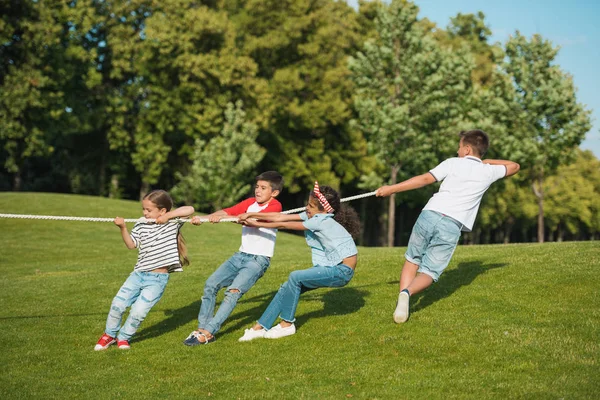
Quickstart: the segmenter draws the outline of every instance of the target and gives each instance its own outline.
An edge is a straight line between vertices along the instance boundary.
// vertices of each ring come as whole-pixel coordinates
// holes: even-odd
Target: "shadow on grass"
[[[301,295],[300,302],[316,301],[325,303],[323,309],[297,316],[296,326],[301,326],[307,319],[336,315],[342,315],[356,312],[365,305],[365,298],[368,292],[351,287],[345,287],[330,290],[322,295],[312,290],[306,294]],[[175,330],[196,320],[201,302],[200,300],[176,310],[165,310],[167,318],[147,328],[142,328],[134,339],[138,342],[163,335],[168,332]],[[234,312],[225,322],[222,329],[217,335],[223,335],[252,326],[262,314],[278,291],[274,291],[242,300],[238,304],[242,302],[249,303],[257,303],[257,305],[240,313]]]
[[[461,287],[470,285],[474,281],[476,277],[492,269],[501,268],[507,266],[507,263],[484,264],[480,261],[473,261],[469,262],[463,262],[459,264],[457,268],[444,272],[437,283],[435,283],[428,289],[411,297],[411,312],[416,312],[429,306],[436,302],[449,296]]]
[[[163,310],[168,317],[149,327],[141,329],[134,339],[138,342],[160,336],[197,320],[197,318],[201,302],[202,301],[198,300],[176,310]],[[238,303],[238,307],[243,302],[248,303],[259,302],[259,305],[240,314],[233,313],[225,322],[223,326],[230,325],[232,321],[236,321],[236,326],[220,331],[219,335],[239,328],[237,326],[253,323],[267,306],[270,299],[274,296],[276,292],[271,292],[247,299],[242,298]],[[215,312],[221,304],[218,303]],[[195,329],[196,325],[191,328]]]
[[[310,291],[306,297],[301,296],[299,301],[317,301],[325,303],[323,309],[310,312],[306,314],[297,315],[295,324],[299,329],[308,319],[324,317],[335,315],[345,315],[354,313],[361,309],[365,304],[365,299],[368,295],[368,292],[351,287],[343,287],[341,288],[333,288],[321,296],[318,292]]]

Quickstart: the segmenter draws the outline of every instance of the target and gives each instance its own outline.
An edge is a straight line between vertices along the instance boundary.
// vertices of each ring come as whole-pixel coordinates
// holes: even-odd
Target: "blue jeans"
[[[406,260],[419,266],[418,272],[431,276],[434,281],[437,281],[442,273],[448,265],[455,250],[461,234],[462,224],[450,217],[435,211],[427,210],[423,210],[419,216],[413,228],[405,256]]]
[[[204,329],[212,334],[217,333],[223,323],[231,313],[239,300],[256,282],[259,278],[263,276],[270,264],[270,258],[265,256],[249,254],[242,252],[237,252],[221,265],[207,280],[205,284],[202,300],[198,317],[198,329]],[[227,287],[224,298],[217,312],[215,314],[216,299],[218,291],[223,287]]]
[[[113,299],[106,323],[105,333],[120,340],[130,340],[152,307],[159,301],[163,294],[169,279],[169,273],[163,273],[141,272],[133,271],[124,283],[117,294]],[[126,309],[131,306],[129,315],[125,323],[121,326],[122,317]]]
[[[354,274],[354,270],[344,264],[340,264],[335,266],[321,266],[317,265],[308,269],[291,272],[286,283],[281,285],[280,289],[257,322],[266,329],[270,329],[279,315],[284,321],[295,322],[295,314],[300,295],[307,291],[323,287],[343,287],[351,280]]]

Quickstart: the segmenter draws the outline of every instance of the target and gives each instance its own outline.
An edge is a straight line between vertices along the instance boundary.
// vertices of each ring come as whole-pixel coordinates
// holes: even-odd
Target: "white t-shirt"
[[[273,257],[277,230],[278,229],[259,227],[261,228],[243,226],[241,244],[239,251],[244,253],[269,257]],[[254,198],[249,198],[232,207],[223,210],[229,215],[236,216],[243,213],[260,212],[281,212],[282,208],[281,203],[275,199],[271,199],[267,204],[259,205]]]
[[[429,171],[437,181],[443,181],[437,193],[433,195],[423,210],[430,210],[439,212],[453,218],[463,224],[463,231],[471,232],[484,193],[492,183],[506,176],[507,171],[505,165],[495,165],[485,164],[478,158],[472,156],[460,157],[447,159]]]

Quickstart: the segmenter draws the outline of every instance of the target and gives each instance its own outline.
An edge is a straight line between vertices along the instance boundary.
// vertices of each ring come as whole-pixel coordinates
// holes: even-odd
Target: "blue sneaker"
[[[203,333],[197,331],[193,331],[183,342],[185,345],[189,346],[204,345],[212,342],[216,340],[216,339],[213,335],[210,339]]]

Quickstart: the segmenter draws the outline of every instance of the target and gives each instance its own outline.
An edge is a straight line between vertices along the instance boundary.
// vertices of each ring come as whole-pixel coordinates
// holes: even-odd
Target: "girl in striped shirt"
[[[138,259],[133,271],[122,286],[112,302],[106,323],[105,332],[95,346],[95,351],[104,350],[117,341],[118,349],[130,349],[129,341],[136,331],[150,310],[161,298],[169,279],[169,273],[183,270],[181,266],[189,264],[185,244],[180,231],[183,221],[174,221],[167,223],[171,218],[186,217],[194,213],[194,208],[190,206],[184,206],[171,211],[173,205],[173,201],[169,194],[162,190],[156,190],[147,194],[142,201],[143,217],[137,222],[129,234],[123,218],[118,217],[113,221],[120,229],[124,243],[129,249],[138,248]],[[125,323],[121,325],[122,317],[128,307],[132,307]],[[154,219],[154,224],[145,220]]]

